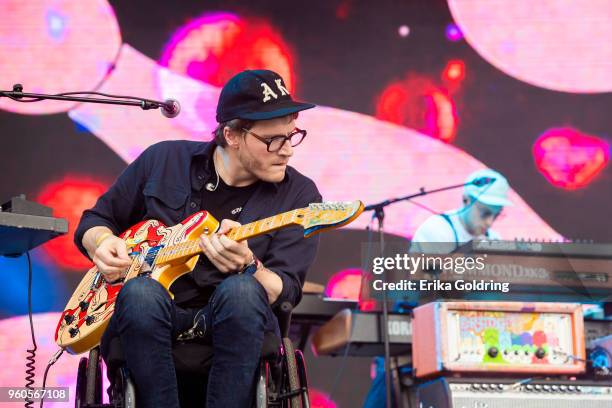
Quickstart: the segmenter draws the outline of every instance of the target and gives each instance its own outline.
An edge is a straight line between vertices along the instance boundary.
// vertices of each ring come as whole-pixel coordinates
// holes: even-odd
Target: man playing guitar
[[[174,300],[157,280],[141,277],[128,280],[119,293],[113,315],[101,341],[101,351],[104,356],[111,338],[118,336],[126,356],[126,363],[135,381],[141,407],[179,408],[176,376],[172,356],[172,345],[179,335],[196,326],[213,348],[214,355],[208,383],[206,402],[207,408],[248,407],[253,400],[255,378],[265,331],[278,331],[278,324],[271,310],[285,300],[297,305],[301,297],[301,289],[307,271],[315,256],[319,238],[304,239],[301,228],[284,229],[239,242],[230,239],[224,233],[242,224],[321,201],[321,195],[312,181],[287,165],[295,146],[302,142],[307,133],[294,125],[297,113],[315,105],[293,101],[280,76],[270,70],[243,71],[230,79],[220,94],[216,118],[219,123],[212,142],[166,141],[150,146],[124,171],[94,207],[84,212],[75,235],[75,242],[82,252],[91,258],[108,283],[120,279],[131,262],[125,241],[117,236],[127,228],[142,220],[155,219],[172,226],[199,210],[206,210],[222,221],[218,231],[211,235],[201,234],[199,244],[204,254],[193,271],[180,277],[171,287]]]

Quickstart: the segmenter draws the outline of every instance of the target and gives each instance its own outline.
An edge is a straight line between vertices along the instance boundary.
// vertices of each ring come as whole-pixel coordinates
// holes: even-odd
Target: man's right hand
[[[120,238],[113,235],[110,235],[102,240],[100,244],[96,249],[92,260],[107,282],[112,282],[124,276],[132,261],[128,255],[125,241]]]

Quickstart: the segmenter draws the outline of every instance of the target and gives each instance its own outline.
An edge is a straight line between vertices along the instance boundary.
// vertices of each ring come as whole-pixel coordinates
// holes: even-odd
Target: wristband
[[[113,234],[108,232],[106,232],[102,234],[96,239],[95,244],[96,248],[98,248],[103,241],[110,236],[114,235]]]

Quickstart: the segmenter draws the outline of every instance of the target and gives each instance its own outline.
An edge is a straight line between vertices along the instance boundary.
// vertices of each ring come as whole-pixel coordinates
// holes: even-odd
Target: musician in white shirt
[[[507,197],[509,186],[507,179],[499,173],[490,169],[483,169],[470,174],[466,180],[466,185],[463,192],[463,207],[429,217],[415,232],[411,241],[410,252],[449,253],[462,244],[474,240],[501,240],[500,234],[490,228],[505,208],[513,204]],[[478,185],[473,184],[476,180]]]
[[[410,253],[448,253],[452,252],[463,244],[473,240],[498,240],[502,238],[491,227],[502,211],[504,207],[511,206],[512,202],[508,200],[509,184],[506,178],[496,171],[489,169],[483,169],[470,174],[466,180],[462,198],[463,207],[440,214],[433,215],[423,222],[415,232],[411,240]],[[384,367],[384,358],[378,356],[375,360],[376,368],[376,374],[371,387],[362,408],[384,408],[386,399]]]

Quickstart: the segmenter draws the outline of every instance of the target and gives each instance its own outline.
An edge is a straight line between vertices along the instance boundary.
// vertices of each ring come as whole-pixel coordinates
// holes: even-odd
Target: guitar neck
[[[231,239],[238,242],[289,226],[294,225],[300,225],[300,220],[304,215],[305,209],[298,209],[279,214],[237,227],[229,231],[226,235]]]
[[[299,225],[307,208],[301,208],[272,216],[232,229],[226,235],[231,239],[238,242],[289,226],[294,225]],[[197,240],[189,240],[178,244],[166,247],[160,250],[155,261],[156,264],[171,262],[180,259],[191,257],[200,254],[202,251]]]

